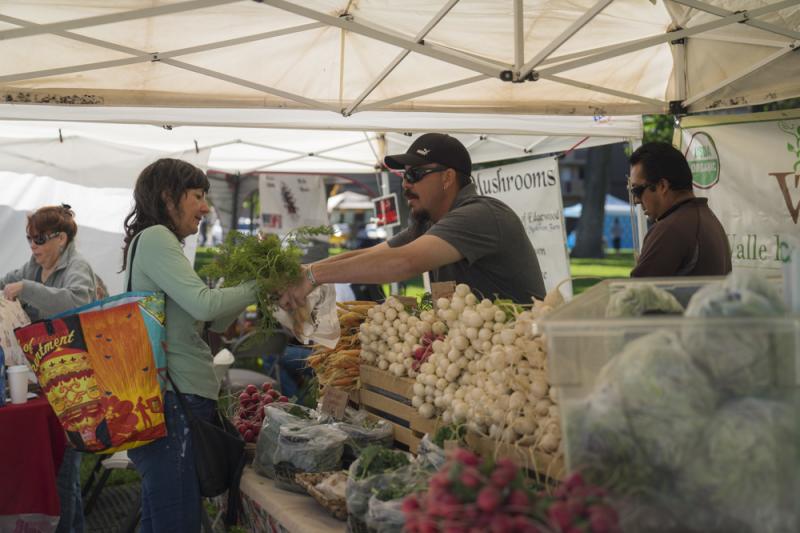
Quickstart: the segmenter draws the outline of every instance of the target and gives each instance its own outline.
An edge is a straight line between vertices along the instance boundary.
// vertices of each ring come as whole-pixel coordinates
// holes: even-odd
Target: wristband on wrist
[[[319,285],[318,284],[313,274],[312,268],[313,267],[309,266],[305,269],[305,274],[306,278],[311,284],[312,287],[316,287]]]

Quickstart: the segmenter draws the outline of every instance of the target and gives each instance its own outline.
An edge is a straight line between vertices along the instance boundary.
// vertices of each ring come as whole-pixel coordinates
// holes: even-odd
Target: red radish
[[[497,488],[501,489],[509,485],[513,481],[516,476],[516,467],[509,468],[501,466],[499,466],[491,473],[491,483]]]
[[[499,506],[501,502],[501,495],[494,487],[486,486],[479,492],[477,500],[477,505],[480,510],[489,513],[493,513]]]
[[[246,443],[247,442],[253,442],[254,438],[254,432],[250,429],[248,429],[243,436]]]
[[[508,516],[500,514],[496,514],[493,518],[490,527],[490,531],[493,533],[505,533],[513,531],[513,522]]]
[[[548,513],[550,521],[561,530],[566,530],[572,523],[573,517],[570,513],[566,503],[564,502],[557,501],[550,506]]]
[[[529,499],[528,495],[525,491],[518,489],[514,489],[511,493],[509,497],[509,506],[513,508],[518,510],[523,511],[528,507],[529,503]]]
[[[270,395],[273,399],[278,399],[276,398],[280,397],[280,393],[274,389],[272,389],[268,391]]]
[[[457,461],[470,466],[477,466],[480,462],[480,458],[476,455],[468,450],[461,448],[457,448],[453,454],[452,457]]]
[[[262,389],[265,393],[272,389],[272,383],[268,382],[264,382],[262,385]]]
[[[258,392],[258,388],[254,385],[250,384],[246,386],[245,390],[248,394],[252,395]]]
[[[476,488],[480,485],[481,481],[476,470],[474,469],[465,469],[460,476],[460,480],[463,485],[469,488]]]
[[[272,403],[274,401],[272,397],[273,396],[266,395],[268,396],[265,396],[263,401],[264,405],[268,405]]]
[[[247,392],[242,392],[239,396],[239,404],[244,405],[250,401],[250,396]]]
[[[405,513],[409,513],[417,510],[420,508],[419,501],[415,495],[410,495],[403,500],[402,507],[402,511]]]
[[[278,398],[278,402],[282,402],[284,403],[288,402],[288,397],[284,396],[279,396]]]

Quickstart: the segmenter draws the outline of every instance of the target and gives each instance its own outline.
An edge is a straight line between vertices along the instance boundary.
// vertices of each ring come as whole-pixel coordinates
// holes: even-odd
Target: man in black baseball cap
[[[519,218],[506,204],[495,198],[478,194],[470,177],[472,165],[469,153],[459,140],[446,134],[430,133],[419,136],[404,154],[390,155],[383,160],[388,168],[403,170],[403,193],[410,207],[413,220],[409,227],[386,242],[370,248],[345,253],[305,266],[305,280],[282,295],[279,303],[287,310],[304,304],[306,295],[320,283],[385,283],[405,280],[429,271],[432,281],[453,281],[466,284],[486,298],[498,297],[528,304],[532,297],[543,298],[545,294],[544,284],[537,257]]]

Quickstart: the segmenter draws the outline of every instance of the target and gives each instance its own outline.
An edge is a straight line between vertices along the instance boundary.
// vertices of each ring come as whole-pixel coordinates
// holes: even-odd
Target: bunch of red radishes
[[[255,384],[248,384],[238,398],[238,404],[234,410],[233,423],[245,441],[249,443],[255,442],[258,436],[264,416],[264,410],[266,406],[274,402],[288,402],[288,398],[273,388],[271,382],[264,382],[260,390]]]
[[[428,332],[423,334],[419,341],[419,344],[415,346],[412,353],[414,361],[413,361],[411,366],[414,371],[419,371],[421,365],[427,361],[429,357],[433,352],[433,343],[437,340],[442,340],[446,337],[441,334],[436,334],[432,332]]]
[[[406,531],[413,533],[431,533],[440,532],[457,533],[473,531],[513,531],[523,533],[536,533],[542,531],[535,519],[533,494],[525,487],[524,475],[510,460],[501,459],[496,462],[484,461],[470,451],[458,448],[452,453],[442,469],[432,476],[427,493],[408,496],[402,504],[406,519]]]
[[[551,495],[543,493],[536,494],[527,488],[524,474],[511,460],[484,461],[468,450],[456,449],[443,467],[431,478],[427,492],[408,496],[402,504],[406,520],[405,531],[416,533],[518,532],[523,533],[619,533],[617,515],[607,503],[605,494],[601,489],[586,485],[578,474],[570,478]]]
[[[602,488],[588,484],[583,479],[580,473],[574,473],[555,489],[552,496],[542,496],[546,502],[547,518],[550,525],[556,532],[573,533],[620,533],[620,529],[618,515],[609,502],[606,492]]]

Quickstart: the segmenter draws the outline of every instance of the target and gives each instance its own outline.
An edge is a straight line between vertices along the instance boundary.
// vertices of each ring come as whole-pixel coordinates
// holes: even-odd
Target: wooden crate
[[[563,454],[555,455],[533,449],[527,446],[515,446],[504,443],[498,443],[486,437],[469,432],[466,439],[467,444],[475,453],[483,457],[506,458],[510,459],[519,466],[535,472],[543,476],[556,480],[563,480],[566,476],[566,469]]]
[[[415,380],[408,378],[394,376],[390,373],[368,365],[361,365],[360,370],[361,389],[359,391],[359,400],[362,407],[375,415],[393,424],[395,441],[407,447],[411,452],[416,453],[420,441],[425,433],[433,434],[438,426],[438,421],[434,419],[427,419],[421,416],[411,404]]]

